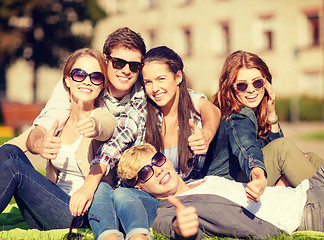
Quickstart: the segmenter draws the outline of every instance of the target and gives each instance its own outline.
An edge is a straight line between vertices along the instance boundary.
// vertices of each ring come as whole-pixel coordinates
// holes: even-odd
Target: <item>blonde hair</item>
[[[145,143],[144,144],[136,146],[134,146],[126,150],[122,155],[118,164],[117,172],[118,176],[126,185],[130,186],[134,186],[137,180],[137,176],[138,172],[142,166],[143,163],[147,161],[150,157],[156,153],[156,150],[151,144]]]

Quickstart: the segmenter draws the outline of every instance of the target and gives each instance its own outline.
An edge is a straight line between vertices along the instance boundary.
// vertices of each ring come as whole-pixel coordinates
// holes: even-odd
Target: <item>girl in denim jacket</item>
[[[267,185],[275,185],[296,186],[304,179],[312,177],[318,167],[322,161],[317,155],[310,153],[308,158],[291,141],[283,137],[283,133],[280,127],[275,109],[275,95],[271,85],[272,77],[268,68],[264,61],[256,55],[251,53],[241,51],[237,51],[228,56],[223,67],[219,82],[219,89],[213,99],[213,103],[220,108],[223,116],[219,129],[210,148],[209,155],[208,175],[216,175],[239,181],[244,181],[248,182],[245,189],[248,199],[253,201],[257,201]]]

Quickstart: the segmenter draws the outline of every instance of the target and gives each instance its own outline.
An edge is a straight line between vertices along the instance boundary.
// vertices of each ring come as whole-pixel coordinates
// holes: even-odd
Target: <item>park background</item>
[[[324,158],[324,0],[41,0],[0,0],[0,138],[2,142],[18,134],[29,126],[49,98],[53,88],[61,77],[61,62],[74,50],[83,47],[90,47],[101,51],[107,35],[119,27],[126,26],[141,34],[145,41],[148,49],[161,45],[167,45],[180,54],[185,64],[185,70],[192,89],[205,93],[210,98],[217,90],[218,78],[224,61],[227,55],[236,50],[243,50],[256,53],[267,63],[273,76],[273,85],[276,95],[276,107],[280,122],[286,137],[291,138],[304,151],[314,151]]]

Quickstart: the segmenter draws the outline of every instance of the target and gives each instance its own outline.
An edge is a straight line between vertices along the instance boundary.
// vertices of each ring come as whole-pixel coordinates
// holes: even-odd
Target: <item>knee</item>
[[[278,138],[271,142],[273,148],[276,149],[277,149],[281,152],[287,152],[298,150],[298,148],[294,143],[293,141],[287,138]]]
[[[100,182],[96,190],[94,197],[94,201],[105,201],[105,199],[110,199],[112,198],[112,194],[113,190],[111,186],[108,184],[104,182]]]
[[[127,188],[120,187],[116,189],[113,192],[112,196],[113,200],[117,202],[122,201],[126,199],[130,199],[134,197],[134,193],[133,195],[130,190]]]
[[[293,141],[287,138],[283,137],[281,138],[279,138],[272,141],[272,143],[279,146],[283,146],[287,145],[289,146],[296,145],[292,142]]]
[[[4,158],[6,159],[2,159],[1,162],[0,167],[2,174],[9,175],[7,176],[14,174],[12,175],[17,175],[15,174],[19,173],[19,167],[20,161],[19,161],[15,159],[9,158]]]
[[[123,188],[118,188],[113,191],[112,197],[114,205],[116,209],[124,208],[124,206],[134,206],[134,203],[136,207],[138,202],[139,203],[141,202],[137,195],[137,194],[132,191],[134,189],[125,188],[121,187]]]
[[[18,147],[14,145],[8,144],[4,144],[4,145],[0,147],[0,159],[14,158],[23,154],[23,151]]]

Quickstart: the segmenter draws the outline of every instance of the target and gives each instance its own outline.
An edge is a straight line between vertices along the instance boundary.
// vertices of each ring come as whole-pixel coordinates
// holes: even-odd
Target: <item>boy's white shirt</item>
[[[244,189],[246,184],[241,183],[229,180],[222,177],[214,176],[205,176],[206,182],[186,192],[179,195],[180,196],[199,194],[209,194],[221,196],[242,206],[258,217],[270,223],[291,235],[300,225],[303,212],[307,199],[307,191],[309,188],[309,180],[303,180],[296,188],[284,187],[267,187],[263,194],[261,196],[259,202],[255,203],[248,200]]]

